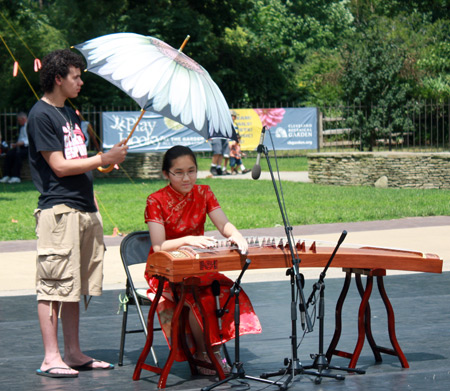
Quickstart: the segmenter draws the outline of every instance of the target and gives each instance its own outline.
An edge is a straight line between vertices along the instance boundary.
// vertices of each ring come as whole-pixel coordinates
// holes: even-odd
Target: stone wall
[[[385,152],[356,152],[354,153],[316,153],[308,154],[309,176],[310,180],[318,184],[352,186],[372,186],[400,188],[450,189],[450,153],[419,153]]]
[[[111,173],[102,173],[97,170],[93,171],[95,177],[120,178],[145,179],[163,179],[161,169],[162,165],[163,153],[129,153],[119,170],[114,169]],[[24,160],[22,165],[21,176],[22,180],[31,180],[30,170],[28,160]],[[3,172],[4,156],[0,156],[0,167]]]
[[[119,170],[114,169],[111,173],[102,173],[97,170],[94,170],[94,177],[124,178],[141,179],[163,179],[161,168],[162,168],[162,161],[164,153],[128,153],[124,162],[119,166],[121,166]]]

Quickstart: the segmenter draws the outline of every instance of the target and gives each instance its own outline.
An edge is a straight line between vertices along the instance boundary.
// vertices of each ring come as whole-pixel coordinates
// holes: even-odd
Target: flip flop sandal
[[[58,373],[52,372],[50,371],[57,370],[69,370],[74,368],[64,367],[53,367],[44,371],[40,369],[37,369],[36,372],[37,375],[46,377],[55,378],[74,378],[78,377],[78,376],[77,372],[76,374],[72,373],[73,374],[67,373]]]
[[[101,368],[103,367],[93,367],[92,364],[96,362],[102,362],[102,360],[93,359],[81,365],[77,366],[72,366],[73,369],[80,371],[100,370],[110,370],[114,369],[114,365],[110,363],[108,367]]]

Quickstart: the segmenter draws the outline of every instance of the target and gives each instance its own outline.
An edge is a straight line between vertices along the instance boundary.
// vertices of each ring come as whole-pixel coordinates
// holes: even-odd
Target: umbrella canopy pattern
[[[78,50],[83,54],[87,62],[87,70],[99,75],[121,89],[136,101],[143,110],[157,113],[174,120],[199,133],[206,139],[213,138],[223,138],[236,139],[236,134],[230,114],[228,105],[221,91],[204,68],[185,54],[156,38],[132,33],[118,33],[99,37],[74,46]]]

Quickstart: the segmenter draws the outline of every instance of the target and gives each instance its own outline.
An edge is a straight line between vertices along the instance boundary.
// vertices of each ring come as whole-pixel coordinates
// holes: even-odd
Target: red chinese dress
[[[208,185],[194,185],[193,189],[186,195],[181,195],[169,185],[148,196],[145,212],[145,222],[154,222],[164,225],[167,240],[190,235],[204,235],[204,226],[207,214],[221,207]],[[215,280],[219,281],[221,287],[219,299],[222,307],[229,296],[230,288],[234,282],[222,274],[215,272],[200,277],[201,281],[199,297],[211,325],[211,337],[212,345],[221,344],[235,337],[234,308],[234,300],[230,300],[227,307],[228,312],[222,317],[222,341],[219,335],[218,323],[215,313],[216,307],[215,298],[212,294],[210,285]],[[240,335],[261,333],[261,326],[248,297],[242,289],[239,296],[240,302]],[[165,282],[163,294],[157,307],[157,313],[166,339],[170,347],[171,321],[176,306],[173,300],[169,284]],[[201,316],[192,294],[189,291],[186,295],[186,302],[195,315],[198,322],[203,329]],[[156,292],[158,284],[158,279],[146,274],[145,277],[149,284],[148,294],[150,299]],[[188,343],[194,351],[194,344],[191,338],[188,338]],[[180,362],[185,356],[181,355],[175,359]]]

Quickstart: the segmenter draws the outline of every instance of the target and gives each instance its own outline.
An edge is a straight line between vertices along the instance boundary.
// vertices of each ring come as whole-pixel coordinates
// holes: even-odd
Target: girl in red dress
[[[145,212],[145,220],[148,225],[152,244],[151,252],[175,250],[182,246],[207,248],[215,244],[214,237],[204,236],[204,226],[207,215],[224,237],[235,243],[240,251],[245,254],[248,248],[247,241],[228,219],[222,210],[215,196],[208,185],[196,185],[197,173],[197,164],[195,155],[190,148],[183,146],[175,146],[167,151],[164,157],[162,171],[165,178],[169,180],[169,185],[148,196]],[[233,282],[221,273],[214,272],[201,277],[200,298],[212,326],[211,337],[214,352],[222,363],[225,371],[229,372],[230,368],[220,356],[220,345],[235,337],[234,318],[234,305],[229,305],[225,314],[222,318],[222,333],[219,332],[217,319],[215,314],[216,306],[210,285],[215,280],[219,281],[221,288],[219,299],[221,306],[226,302]],[[194,357],[199,360],[209,361],[203,339],[201,315],[196,305],[192,294],[188,294],[186,300],[190,308],[189,315],[189,323],[194,341],[191,341]],[[261,332],[261,326],[247,295],[241,290],[240,297],[240,335]],[[158,304],[157,311],[164,334],[169,344],[171,320],[175,306],[173,298],[167,282],[166,282],[161,300]],[[145,275],[150,287],[149,295],[156,293],[158,279]],[[199,373],[212,376],[216,372],[199,366]],[[177,360],[184,360],[181,355]]]

